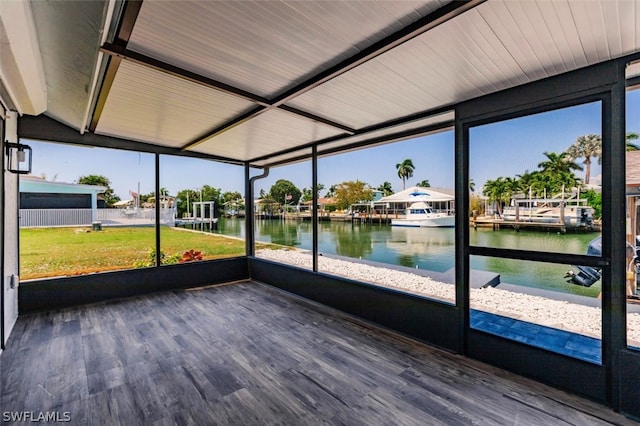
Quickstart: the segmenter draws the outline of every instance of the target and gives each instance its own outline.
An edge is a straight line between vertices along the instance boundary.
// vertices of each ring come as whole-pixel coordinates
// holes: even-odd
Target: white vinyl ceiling
[[[156,1],[148,0],[118,9],[109,2],[33,2],[32,7],[41,46],[50,98],[47,115],[80,130],[200,153],[259,166],[298,157],[297,148],[318,144],[319,152],[334,150],[371,140],[396,139],[413,131],[418,134],[451,124],[453,116],[449,108],[455,103],[640,51],[640,1],[628,0],[501,0],[450,2],[443,0],[405,1],[393,0],[297,1]],[[84,12],[74,9],[70,3],[84,4]],[[74,73],[60,71],[80,66]],[[91,111],[87,120],[83,115],[87,108]],[[97,84],[92,92],[92,75]],[[103,42],[103,30],[110,35]]]

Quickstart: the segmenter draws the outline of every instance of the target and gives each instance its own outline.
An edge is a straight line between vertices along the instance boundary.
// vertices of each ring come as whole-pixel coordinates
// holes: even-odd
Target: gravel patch
[[[560,300],[553,300],[543,297],[503,290],[498,287],[471,289],[471,302],[472,308],[537,324],[597,338],[601,337],[601,309]],[[364,282],[370,283],[453,303],[455,296],[455,289],[452,284],[439,282],[431,278],[410,273],[322,256],[318,256],[318,266],[320,271]],[[297,250],[265,250],[256,251],[255,256],[309,269],[312,269],[312,259],[309,252]],[[629,313],[627,319],[628,344],[640,347],[640,313]]]

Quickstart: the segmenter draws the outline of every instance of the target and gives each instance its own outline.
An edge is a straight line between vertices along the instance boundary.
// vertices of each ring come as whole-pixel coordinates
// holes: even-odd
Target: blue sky
[[[593,103],[473,128],[470,133],[470,176],[476,184],[476,191],[480,192],[484,181],[501,176],[512,176],[537,169],[537,164],[545,159],[543,152],[561,152],[567,149],[578,136],[590,133],[601,134],[600,103]],[[395,165],[408,158],[412,160],[415,167],[414,176],[407,181],[407,187],[427,178],[433,187],[454,189],[454,136],[452,131],[438,134],[319,159],[318,181],[326,187],[345,181],[358,179],[376,187],[386,181],[390,182],[395,191],[402,190],[402,182],[398,177]],[[23,141],[33,147],[33,174],[62,182],[74,182],[81,176],[92,174],[104,175],[110,180],[115,193],[123,199],[129,198],[129,191],[137,191],[139,183],[141,194],[154,191],[154,156],[150,154],[27,141]],[[206,184],[227,191],[244,192],[244,171],[242,167],[189,158],[161,156],[161,185],[174,195],[181,189],[196,189]],[[256,194],[263,188],[266,192],[277,179],[289,179],[300,189],[311,186],[311,161],[274,168],[268,177],[256,183]],[[640,132],[640,91],[628,93],[627,114],[627,131]],[[592,181],[600,175],[600,167],[594,162],[591,173]]]

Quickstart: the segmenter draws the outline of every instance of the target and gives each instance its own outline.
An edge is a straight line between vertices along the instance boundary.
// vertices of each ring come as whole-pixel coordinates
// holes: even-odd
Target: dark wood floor
[[[71,424],[120,425],[227,424],[252,425],[276,424],[419,425],[491,424],[500,425],[573,425],[628,424],[632,422],[606,408],[491,367],[399,337],[257,283],[248,282],[188,291],[180,291],[20,317],[1,360],[1,414],[30,411],[34,417],[51,411],[70,418]]]

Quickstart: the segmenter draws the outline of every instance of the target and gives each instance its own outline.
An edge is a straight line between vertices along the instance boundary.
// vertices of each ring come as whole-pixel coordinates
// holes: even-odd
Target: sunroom
[[[236,344],[245,329],[240,312],[253,312],[243,301],[261,299],[273,311],[294,302],[275,301],[280,290],[381,330],[516,374],[596,402],[632,418],[640,418],[640,311],[637,300],[635,214],[626,203],[625,156],[639,130],[640,3],[631,0],[489,1],[131,1],[0,2],[0,111],[4,162],[1,205],[2,345],[2,384],[10,411],[47,411],[45,406],[19,404],[21,394],[40,381],[17,357],[39,347],[28,334],[54,337],[47,345],[54,359],[64,353],[60,338],[79,333],[87,373],[78,395],[50,406],[67,413],[115,387],[150,380],[119,375],[129,359],[133,375],[150,367],[144,357],[166,344],[162,332],[176,330],[169,340],[187,344],[177,327],[193,319],[187,307],[170,320],[162,309],[188,301],[212,329],[208,343],[193,349],[203,353]],[[147,210],[134,225],[79,232],[80,223],[56,240],[20,227],[19,182],[25,176],[11,169],[8,154],[21,145],[31,146],[35,175],[43,159],[78,176],[105,169],[124,198],[158,195],[176,197],[176,217],[188,226],[169,226],[161,208]],[[331,221],[316,206],[332,184],[383,184],[389,171],[398,192],[409,176],[393,166],[411,157],[418,173],[410,186],[424,179],[455,194],[455,227],[447,229],[396,229],[382,215],[377,222]],[[589,196],[598,221],[590,231],[560,232],[552,222],[537,230],[525,222],[514,228],[471,226],[477,212],[489,213],[488,198],[499,205],[486,222],[501,220],[498,211],[517,192],[531,198]],[[259,198],[292,205],[306,194],[312,212],[307,219],[251,214]],[[117,326],[136,332],[110,342],[124,351],[118,362],[107,360],[108,327],[86,310],[73,320],[73,309],[94,306]],[[62,257],[42,252],[76,242],[73,259],[94,262],[52,273],[28,270]],[[216,362],[207,381],[240,399],[248,386]],[[94,257],[109,247],[149,250],[147,258],[118,261],[117,256]],[[569,158],[573,142],[591,134],[598,143],[595,153]],[[214,286],[227,297],[227,313],[203,306],[217,297],[194,290]],[[571,272],[595,271],[598,275],[587,287],[571,283]],[[352,419],[347,408],[307,420],[342,421]],[[243,205],[244,217],[222,217],[224,204]],[[167,349],[167,369],[190,369]],[[158,420],[138,400],[136,421]],[[293,342],[296,317],[291,315],[292,330],[280,334],[279,344]],[[136,314],[166,317],[161,326]],[[54,368],[61,378],[70,366],[63,362]],[[586,247],[597,240],[600,252],[587,254]],[[96,248],[85,243],[112,234]],[[270,368],[287,370],[272,355]],[[149,297],[127,313],[135,297]],[[207,218],[194,213],[208,202]],[[553,167],[577,167],[548,173]],[[274,329],[287,323],[279,316]]]

